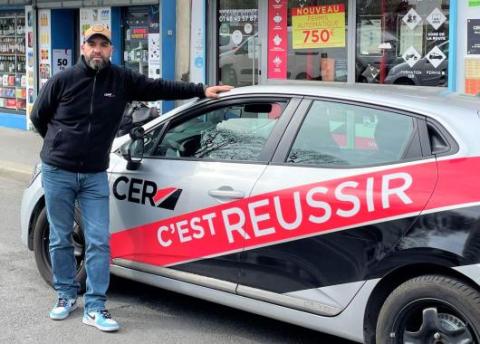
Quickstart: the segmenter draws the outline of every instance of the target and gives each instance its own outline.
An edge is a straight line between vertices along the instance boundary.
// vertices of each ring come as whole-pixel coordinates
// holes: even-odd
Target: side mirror
[[[135,170],[139,168],[143,159],[144,149],[144,131],[143,127],[133,127],[130,131],[130,136],[132,140],[128,146],[128,148],[124,157],[128,162],[127,165],[127,170]]]

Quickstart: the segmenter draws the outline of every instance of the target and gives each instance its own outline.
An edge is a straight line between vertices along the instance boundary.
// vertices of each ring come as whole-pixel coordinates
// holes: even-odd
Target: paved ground
[[[113,314],[122,325],[122,330],[115,334],[106,334],[81,324],[81,310],[76,310],[69,319],[59,322],[52,321],[46,316],[55,299],[54,292],[41,278],[35,266],[33,253],[27,250],[20,241],[19,212],[22,194],[29,180],[34,164],[39,160],[38,153],[41,147],[41,138],[32,132],[0,128],[0,328],[0,343],[42,344],[59,343],[81,344],[90,343],[174,343],[216,344],[230,343],[353,344],[353,343],[302,328],[160,289],[118,278],[112,278],[108,306]]]
[[[39,161],[39,154],[42,143],[42,138],[37,134],[31,131],[27,131],[5,128],[0,127],[0,175],[13,178],[19,180],[28,180],[32,172],[35,163]]]

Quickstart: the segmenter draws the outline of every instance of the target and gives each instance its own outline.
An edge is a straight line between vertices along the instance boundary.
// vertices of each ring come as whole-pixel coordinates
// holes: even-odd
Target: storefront
[[[480,0],[318,0],[140,0],[133,2],[129,0],[67,0],[61,1],[37,0],[35,10],[30,6],[13,6],[14,0],[0,0],[0,126],[28,128],[28,116],[39,89],[52,75],[75,63],[79,57],[83,31],[95,22],[102,22],[112,29],[114,50],[112,63],[126,66],[151,77],[200,82],[211,84],[221,83],[242,86],[255,84],[309,82],[365,83],[447,87],[451,90],[473,94],[480,93]],[[173,102],[152,103],[164,112],[175,106]]]
[[[190,79],[189,61],[190,57],[190,45],[185,49],[177,49],[176,42],[177,23],[175,18],[187,15],[189,21],[192,8],[189,1],[162,1],[148,0],[136,1],[132,7],[132,1],[115,1],[116,7],[98,6],[104,3],[112,4],[112,1],[36,1],[36,8],[30,5],[13,8],[4,6],[0,1],[0,126],[14,127],[24,129],[31,127],[28,117],[38,92],[51,76],[76,63],[81,53],[81,45],[83,41],[83,32],[94,23],[102,23],[111,29],[114,49],[112,57],[112,63],[125,66],[153,78],[163,77],[174,80],[177,76],[175,70],[181,70],[186,79]],[[148,104],[167,111],[175,106],[174,102],[155,102]],[[205,69],[204,56],[196,56],[197,65]],[[181,39],[190,42],[190,30],[183,30]],[[201,41],[204,46],[205,31],[203,28]]]
[[[26,61],[25,50],[26,46],[25,37],[25,12],[23,8],[18,9],[0,10],[0,120],[12,127],[22,127],[25,113],[26,103]]]
[[[449,83],[449,67],[450,49],[450,7],[457,1],[447,0],[377,0],[270,0],[266,1],[250,0],[246,1],[218,0],[210,12],[216,19],[216,25],[210,27],[216,43],[216,53],[210,55],[214,65],[209,76],[215,80],[240,86],[261,83],[289,82],[293,80],[394,84],[447,87]]]

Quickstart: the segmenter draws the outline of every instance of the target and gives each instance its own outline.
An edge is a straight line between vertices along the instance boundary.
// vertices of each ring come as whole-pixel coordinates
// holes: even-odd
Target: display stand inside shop
[[[25,45],[25,18],[23,14],[15,13],[4,13],[0,12],[0,108],[5,108],[13,110],[25,110],[26,104],[26,77],[25,72],[26,68]]]

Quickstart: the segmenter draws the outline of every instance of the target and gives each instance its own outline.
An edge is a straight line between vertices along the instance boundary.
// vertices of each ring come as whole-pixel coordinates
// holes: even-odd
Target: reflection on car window
[[[191,158],[215,160],[258,161],[261,152],[277,121],[283,112],[287,103],[279,100],[279,102],[242,104],[219,108],[172,125],[163,136],[158,144],[146,144],[145,157],[161,157]],[[146,135],[146,141],[155,143],[155,136],[161,133],[155,130]]]
[[[321,101],[316,101],[312,105],[295,140],[287,160],[287,163],[344,166],[354,167],[381,163],[401,161],[408,147],[413,131],[413,119],[405,115],[345,104],[339,104]]]

